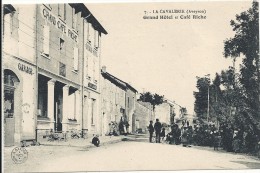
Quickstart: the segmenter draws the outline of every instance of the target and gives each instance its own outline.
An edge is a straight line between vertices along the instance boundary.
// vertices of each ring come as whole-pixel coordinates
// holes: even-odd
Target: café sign
[[[72,29],[68,26],[67,26],[65,22],[60,19],[60,18],[53,14],[52,14],[50,10],[44,7],[44,5],[42,5],[41,9],[41,13],[44,19],[45,17],[46,21],[58,29],[67,36],[77,43],[78,41],[78,35],[74,29]]]

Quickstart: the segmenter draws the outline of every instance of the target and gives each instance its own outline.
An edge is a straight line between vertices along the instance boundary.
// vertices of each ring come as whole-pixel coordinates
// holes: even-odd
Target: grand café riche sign
[[[67,36],[77,43],[78,41],[78,35],[75,30],[67,26],[65,22],[61,20],[58,16],[53,15],[49,9],[47,9],[43,4],[41,7],[41,13],[44,19],[45,18],[47,22],[54,26],[62,32]]]

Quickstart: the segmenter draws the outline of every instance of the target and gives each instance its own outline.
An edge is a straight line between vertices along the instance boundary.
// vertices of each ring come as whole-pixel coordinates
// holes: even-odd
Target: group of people
[[[156,119],[156,121],[154,125],[153,126],[153,121],[150,121],[150,123],[148,127],[149,133],[150,134],[149,141],[152,142],[153,135],[154,131],[156,136],[155,139],[156,143],[160,143],[161,142],[161,138],[164,139],[165,135],[165,128],[163,128],[161,123],[160,123],[159,119]]]
[[[236,152],[253,152],[257,150],[259,140],[259,136],[253,133],[253,130],[249,127],[243,129],[241,128],[235,128],[231,125],[223,124],[218,128],[213,124],[206,125],[208,124],[190,126],[189,124],[184,124],[184,122],[180,128],[178,124],[174,124],[171,126],[171,130],[165,137],[165,129],[159,121],[159,119],[156,119],[155,125],[151,120],[148,128],[150,135],[149,141],[152,142],[153,134],[155,132],[156,139],[156,143],[160,143],[160,141],[166,137],[166,141],[170,144],[174,144],[177,145],[181,144],[186,147],[191,147],[191,145],[205,146],[214,147],[214,150],[218,150],[220,147],[229,152],[231,151]]]

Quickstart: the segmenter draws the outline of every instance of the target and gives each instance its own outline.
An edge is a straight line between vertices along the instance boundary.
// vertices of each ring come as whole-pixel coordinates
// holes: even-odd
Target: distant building
[[[173,102],[167,99],[165,99],[162,104],[156,105],[154,110],[155,118],[154,120],[159,119],[161,123],[163,123],[167,125],[170,125],[171,123],[171,116],[173,116],[174,112],[174,106]]]
[[[137,101],[136,103],[136,107],[133,119],[133,132],[137,132],[135,131],[140,130],[145,133],[146,133],[148,129],[147,128],[149,125],[150,121],[153,121],[154,124],[154,117],[153,106],[148,102]]]
[[[105,66],[103,66],[101,71],[102,79],[102,92],[101,90],[102,95],[101,100],[102,104],[101,108],[102,116],[101,125],[102,123],[102,134],[107,134],[110,132],[110,128],[109,124],[113,122],[117,123],[118,125],[121,120],[128,123],[129,125],[129,129],[128,127],[129,132],[132,132],[132,119],[135,108],[136,96],[137,90],[136,90],[129,84],[121,80],[107,72]]]

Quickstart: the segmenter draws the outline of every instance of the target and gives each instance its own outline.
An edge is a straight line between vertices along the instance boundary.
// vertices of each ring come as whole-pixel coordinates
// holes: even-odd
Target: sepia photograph
[[[253,172],[260,172],[260,65],[259,42],[259,0],[150,0],[112,0],[54,1],[48,0],[30,1],[4,0],[1,5],[1,22],[2,40],[1,63],[1,132],[2,150],[1,154],[2,172],[8,173],[19,172],[161,172]]]

